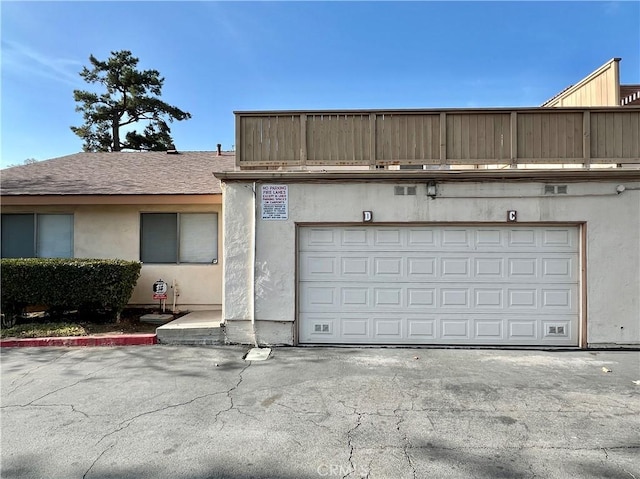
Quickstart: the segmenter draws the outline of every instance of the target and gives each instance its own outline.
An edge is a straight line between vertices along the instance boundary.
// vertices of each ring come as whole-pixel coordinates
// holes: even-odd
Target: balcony
[[[316,169],[320,167],[351,167],[355,169],[391,168],[395,165],[420,165],[412,167],[429,169],[504,168],[590,168],[606,166],[622,168],[640,168],[640,108],[518,108],[514,109],[382,110],[334,111],[276,111],[236,112],[236,166],[243,170],[268,169]]]

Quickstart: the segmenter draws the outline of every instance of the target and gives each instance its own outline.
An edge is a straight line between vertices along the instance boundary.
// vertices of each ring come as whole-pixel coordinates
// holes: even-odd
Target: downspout
[[[255,307],[255,300],[256,288],[255,284],[256,278],[256,272],[257,228],[257,220],[258,208],[256,196],[257,194],[256,187],[256,183],[254,180],[252,189],[253,195],[253,200],[252,198],[253,206],[252,238],[251,259],[251,293],[250,297],[251,305],[250,303],[251,324],[255,347],[259,348],[257,335]]]

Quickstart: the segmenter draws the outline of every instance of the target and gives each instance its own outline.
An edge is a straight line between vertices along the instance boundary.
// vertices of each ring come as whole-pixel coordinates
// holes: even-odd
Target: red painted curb
[[[157,344],[157,338],[156,334],[137,334],[133,335],[116,335],[94,336],[60,337],[13,339],[0,340],[0,347],[35,347],[56,346],[71,347],[94,346],[119,346],[150,345]]]

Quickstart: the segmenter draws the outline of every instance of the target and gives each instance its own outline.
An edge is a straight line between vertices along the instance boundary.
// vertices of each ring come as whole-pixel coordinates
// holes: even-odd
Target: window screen
[[[49,258],[69,258],[73,257],[73,215],[53,214],[39,214],[37,217],[37,249],[38,257]]]
[[[53,258],[73,258],[74,215],[70,214],[2,214],[1,257],[25,258],[30,257]]]
[[[141,215],[141,261],[149,263],[177,263],[177,214],[173,213],[147,213]]]
[[[34,237],[35,231],[34,214],[3,214],[1,218],[1,256],[5,258],[20,258],[35,257],[35,244]]]
[[[141,261],[149,263],[217,263],[217,243],[218,229],[216,213],[142,213],[141,218]]]
[[[179,218],[180,224],[180,239],[179,256],[180,262],[195,263],[210,263],[217,262],[217,214],[213,213],[199,213],[195,214],[180,214]]]

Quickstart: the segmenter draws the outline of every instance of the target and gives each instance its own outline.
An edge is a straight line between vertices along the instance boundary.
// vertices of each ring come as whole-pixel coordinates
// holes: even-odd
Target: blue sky
[[[640,83],[640,2],[229,2],[61,2],[1,1],[1,166],[22,163],[26,158],[47,159],[80,151],[83,143],[68,128],[82,123],[81,115],[74,110],[73,90],[87,88],[78,75],[91,53],[104,61],[111,51],[127,49],[140,59],[139,68],[159,70],[165,79],[162,99],[193,114],[191,120],[172,124],[173,136],[178,150],[214,150],[218,142],[228,151],[234,143],[234,110],[480,107],[507,106],[536,106],[612,58],[621,56],[621,83]]]

